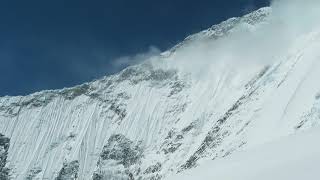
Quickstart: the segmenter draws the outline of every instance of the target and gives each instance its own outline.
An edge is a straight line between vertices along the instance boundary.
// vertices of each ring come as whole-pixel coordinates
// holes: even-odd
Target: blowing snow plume
[[[312,0],[303,1],[301,0],[276,0],[272,2],[271,8],[263,8],[248,15],[240,18],[233,18],[214,26],[209,29],[194,35],[190,36],[182,43],[173,49],[168,61],[168,66],[172,68],[176,68],[185,72],[194,74],[194,77],[202,77],[224,68],[234,71],[258,70],[280,59],[292,46],[297,39],[301,36],[311,32],[318,26],[318,21],[320,18],[320,1]]]
[[[283,35],[298,35],[302,33],[310,32],[315,28],[319,26],[320,10],[320,1],[316,0],[274,0],[272,3],[272,8],[273,10],[272,17],[274,20],[279,22],[278,26],[286,32],[286,34],[280,34]]]
[[[279,60],[289,51],[297,40],[302,36],[310,33],[317,28],[320,17],[320,1],[314,0],[273,0],[270,7],[262,8],[247,15],[242,17],[232,18],[199,33],[189,36],[181,43],[159,56],[160,52],[158,50],[145,53],[146,56],[137,55],[132,58],[125,57],[115,61],[119,64],[123,63],[128,64],[128,59],[133,59],[134,65],[138,62],[151,61],[154,66],[162,68],[177,69],[182,73],[192,74],[192,77],[196,79],[212,76],[217,73],[223,73],[230,72],[238,74],[255,74],[265,67],[270,65]],[[144,60],[136,60],[140,58]]]

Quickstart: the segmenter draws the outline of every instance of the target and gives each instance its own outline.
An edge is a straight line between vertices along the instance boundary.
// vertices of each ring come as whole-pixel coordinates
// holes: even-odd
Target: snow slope
[[[205,163],[197,168],[173,177],[167,178],[169,180],[181,179],[186,180],[195,180],[193,179],[202,180],[216,179],[231,180],[271,180],[269,179],[278,180],[303,180],[301,179],[315,180],[319,179],[320,174],[319,170],[320,160],[320,146],[317,142],[320,137],[320,128],[312,128],[311,130],[302,132],[278,139],[275,141],[250,149],[244,149],[229,156],[223,159],[215,161],[209,161]]]
[[[138,65],[132,66],[116,74],[74,87],[60,90],[48,90],[25,96],[0,98],[0,131],[2,142],[0,141],[0,171],[5,178],[19,179],[72,179],[115,180],[124,179],[159,180],[177,173],[183,173],[210,160],[218,162],[232,154],[246,148],[253,148],[319,125],[320,112],[320,86],[316,79],[320,76],[319,52],[320,40],[319,29],[315,28],[311,31],[300,33],[284,43],[279,42],[285,39],[267,33],[271,25],[279,22],[272,19],[270,8],[263,8],[240,18],[233,18],[200,33],[190,36],[182,43],[156,57]]]

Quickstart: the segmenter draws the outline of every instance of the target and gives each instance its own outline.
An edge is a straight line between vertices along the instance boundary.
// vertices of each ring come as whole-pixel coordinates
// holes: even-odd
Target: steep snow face
[[[320,67],[317,50],[320,45],[320,37],[317,31],[304,34],[293,40],[289,47],[278,53],[266,52],[257,56],[253,45],[237,50],[241,45],[235,39],[242,38],[242,31],[247,35],[260,36],[259,32],[269,23],[271,8],[264,8],[240,18],[233,18],[198,34],[188,37],[185,41],[169,51],[142,64],[130,67],[117,74],[75,87],[66,89],[45,91],[22,97],[0,97],[0,131],[10,142],[8,150],[0,152],[6,155],[6,160],[2,161],[13,179],[92,179],[96,180],[141,179],[151,180],[162,179],[172,174],[180,173],[197,166],[208,160],[223,158],[241,149],[259,145],[296,132],[301,129],[306,129],[318,125],[320,103],[319,94],[320,86],[315,82],[320,73],[316,70]],[[252,61],[252,58],[265,59],[273,58],[273,61]],[[195,59],[218,59],[211,61],[201,61],[191,64]],[[184,63],[190,66],[180,66]],[[241,59],[240,64],[236,59]]]

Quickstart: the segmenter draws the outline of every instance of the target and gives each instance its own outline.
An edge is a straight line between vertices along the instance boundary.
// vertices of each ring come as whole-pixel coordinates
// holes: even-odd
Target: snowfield
[[[275,141],[258,146],[254,148],[244,149],[229,156],[223,159],[215,161],[209,161],[202,164],[202,165],[195,169],[187,171],[181,175],[177,175],[166,179],[168,180],[175,180],[179,179],[188,180],[212,180],[216,179],[231,180],[280,180],[317,180],[320,176],[319,168],[320,164],[320,145],[318,141],[320,137],[320,128],[313,128],[309,130],[285,137],[280,138]]]
[[[66,180],[119,180],[204,179],[236,180],[265,179],[293,180],[298,179],[320,179],[318,174],[320,146],[318,145],[320,116],[320,26],[318,26],[320,1],[314,1],[284,0],[275,2],[273,6],[260,9],[242,17],[230,19],[199,33],[190,36],[173,48],[140,64],[129,67],[114,75],[106,77],[71,88],[38,92],[27,96],[7,97],[0,97],[0,179],[37,180],[47,179]]]

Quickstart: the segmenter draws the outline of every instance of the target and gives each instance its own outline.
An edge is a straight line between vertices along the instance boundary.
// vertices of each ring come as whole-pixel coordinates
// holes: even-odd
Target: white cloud
[[[177,51],[174,57],[169,58],[170,65],[175,68],[181,69],[187,72],[193,73],[197,77],[210,74],[214,71],[218,70],[225,66],[236,71],[241,71],[247,69],[258,69],[272,63],[287,52],[299,37],[312,31],[319,27],[320,11],[320,0],[274,0],[272,3],[272,12],[266,22],[254,27],[247,24],[242,24],[236,27],[233,33],[217,40],[201,40],[190,43]]]
[[[120,68],[125,67],[130,65],[134,65],[145,61],[155,56],[157,56],[162,52],[158,48],[154,46],[150,46],[148,51],[144,53],[140,53],[133,56],[125,56],[115,59],[112,63],[115,68]]]
[[[248,70],[253,71],[258,71],[265,66],[272,63],[287,52],[299,36],[311,32],[319,26],[320,12],[320,0],[274,0],[271,4],[272,12],[267,21],[256,26],[252,26],[248,24],[241,24],[237,26],[231,34],[215,40],[209,39],[198,40],[188,44],[179,49],[175,54],[167,59],[167,64],[163,64],[162,61],[157,61],[157,56],[161,53],[159,49],[151,46],[148,52],[139,54],[132,56],[127,56],[119,58],[114,61],[113,66],[117,68],[135,64],[152,59],[156,66],[175,68],[188,73],[194,74],[194,77],[211,76],[213,72],[220,71],[224,68],[229,68],[229,70],[239,72]]]

